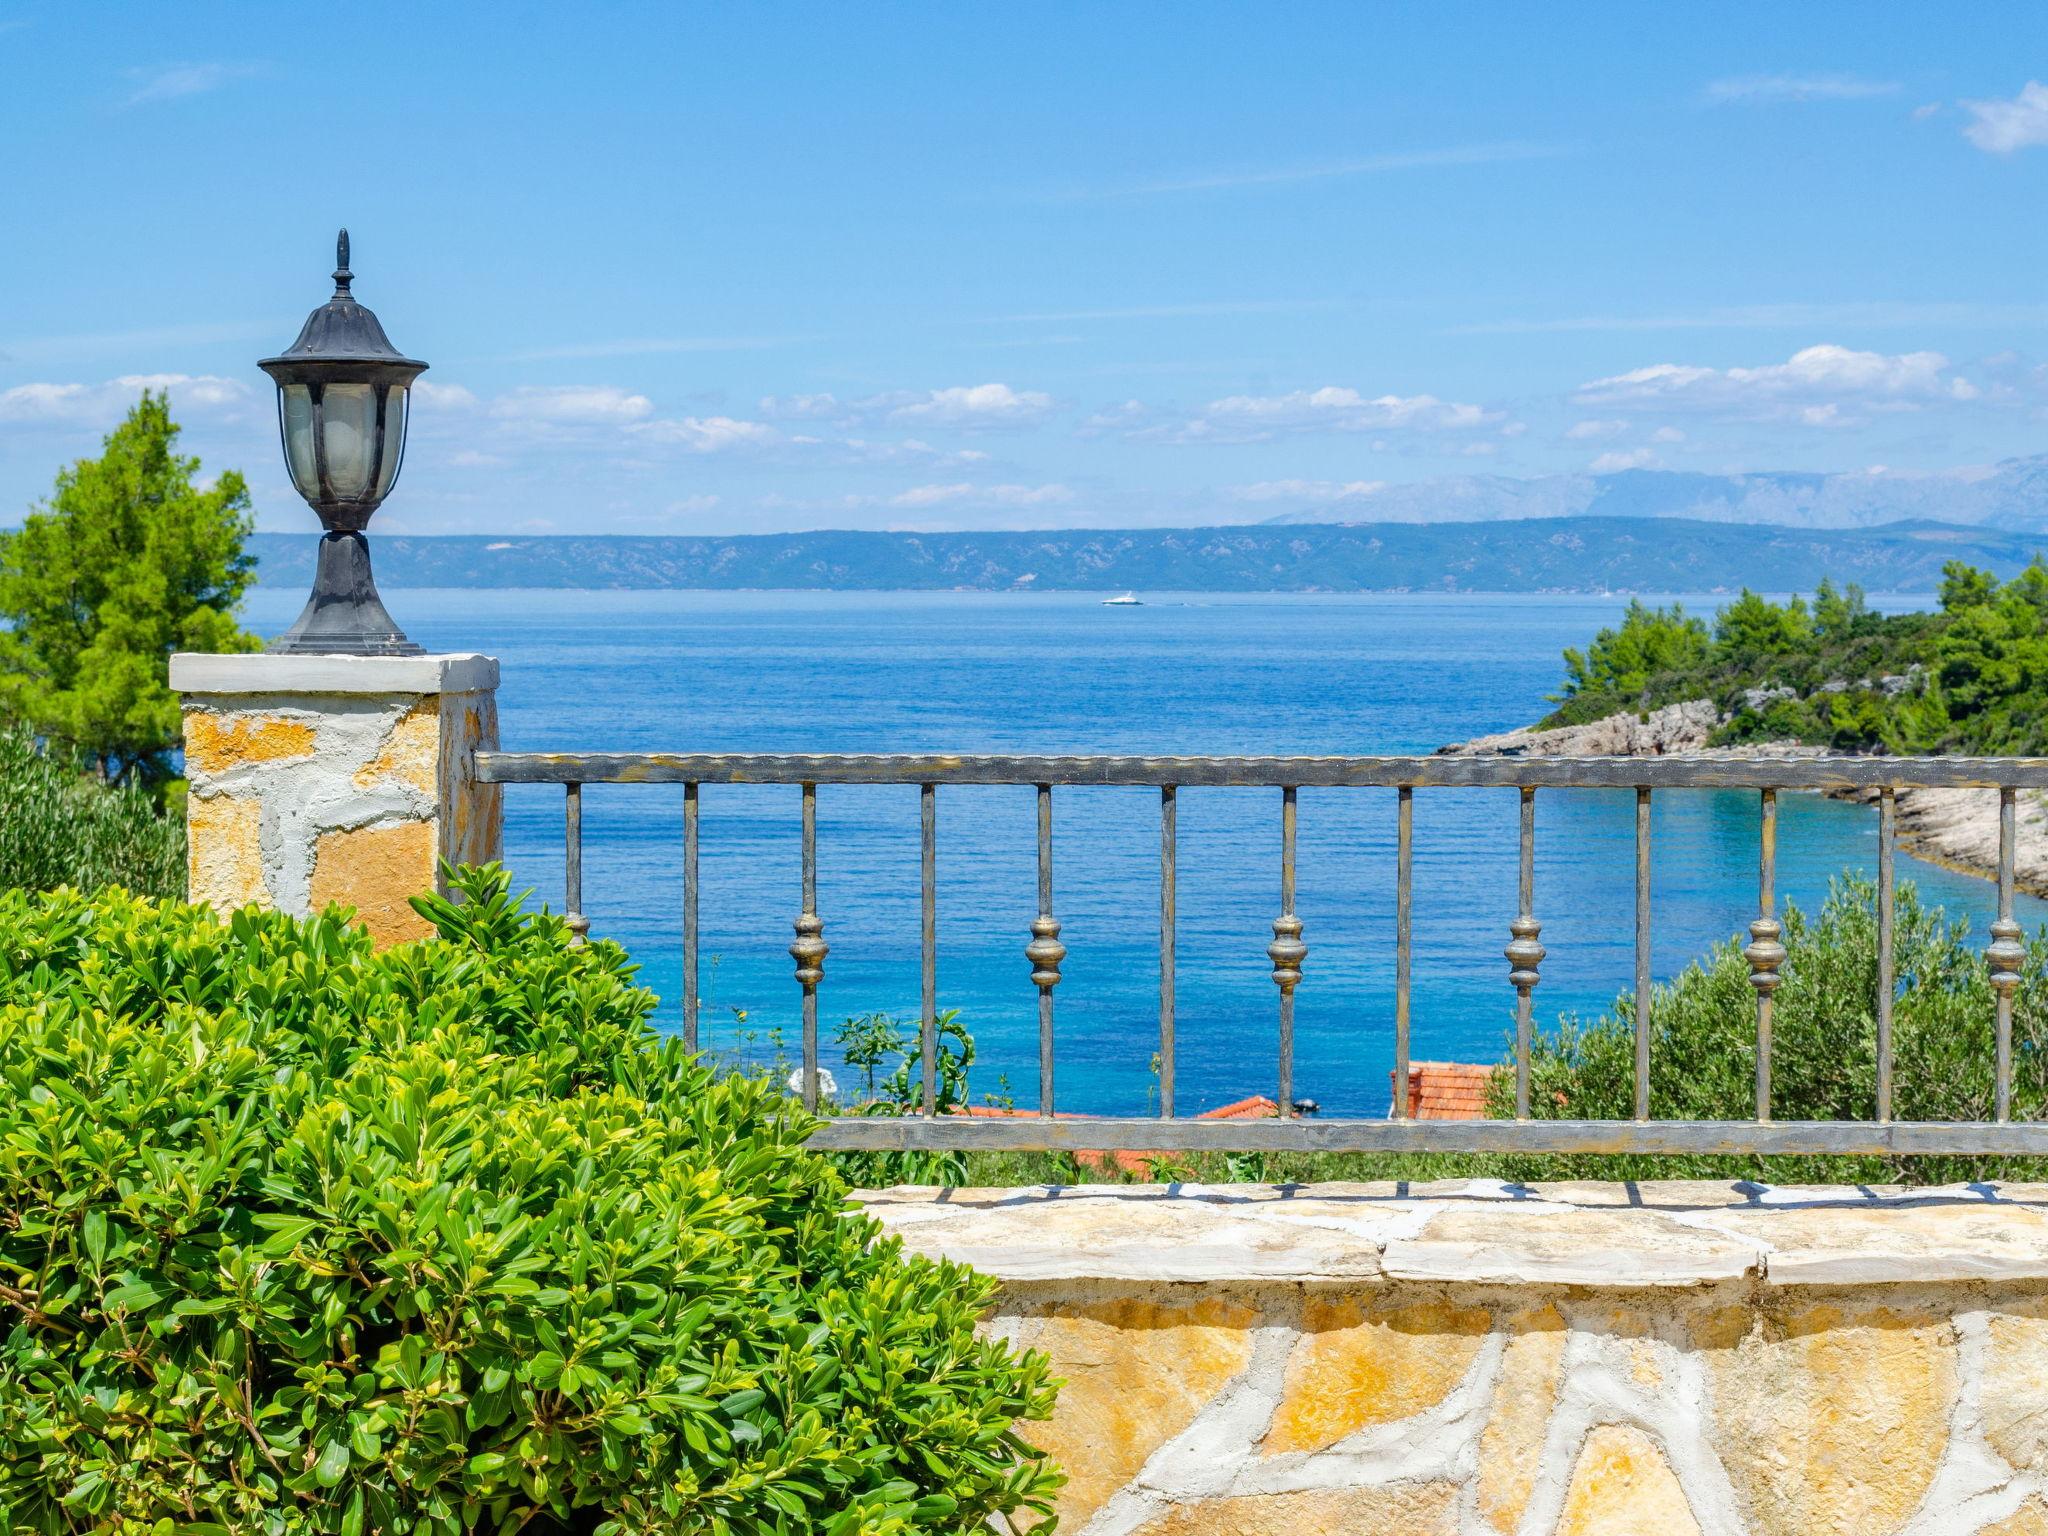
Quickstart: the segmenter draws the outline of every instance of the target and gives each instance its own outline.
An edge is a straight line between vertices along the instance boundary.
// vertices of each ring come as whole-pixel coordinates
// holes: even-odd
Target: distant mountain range
[[[1867,528],[1916,519],[2034,531],[2048,530],[2048,454],[2003,461],[1989,468],[1920,473],[1862,471],[1831,473],[1766,472],[1724,475],[1646,469],[1537,477],[1471,476],[1381,487],[1345,498],[1340,518],[1328,504],[1271,518],[1276,524],[1345,521],[1444,523],[1554,517],[1675,518],[1807,528]]]
[[[1272,524],[1176,529],[915,533],[844,531],[725,536],[371,536],[378,579],[386,587],[543,588],[1272,591],[1731,591],[1745,585],[1771,591],[1810,590],[1824,575],[1876,591],[1932,591],[1944,561],[1959,558],[2006,575],[2022,567],[2048,537],[1918,519],[1869,528],[1813,529],[1685,518],[1606,513],[1478,521]],[[317,536],[258,533],[252,543],[265,586],[297,587],[310,583]]]

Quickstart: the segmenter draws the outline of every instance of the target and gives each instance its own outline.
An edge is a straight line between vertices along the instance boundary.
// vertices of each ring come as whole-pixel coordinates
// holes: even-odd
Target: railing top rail
[[[868,754],[549,753],[493,751],[476,754],[478,778],[494,783],[1033,784],[1096,786],[1496,787],[1559,788],[1758,788],[1825,790],[1937,787],[1962,788],[2048,788],[2048,758],[1678,755],[1659,757],[1420,756],[1199,756]]]

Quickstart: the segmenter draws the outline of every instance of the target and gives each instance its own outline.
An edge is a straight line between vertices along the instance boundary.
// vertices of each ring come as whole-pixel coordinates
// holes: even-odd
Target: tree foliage
[[[19,529],[0,536],[0,650],[0,711],[93,760],[106,779],[158,782],[169,774],[169,751],[179,742],[180,712],[167,680],[168,657],[175,651],[239,651],[257,648],[233,617],[255,571],[243,545],[254,524],[242,475],[227,470],[207,489],[196,484],[200,461],[174,452],[180,428],[170,418],[167,395],[148,392],[106,439],[101,457],[81,460],[59,473],[53,494]]]
[[[1681,604],[1652,608],[1632,598],[1618,627],[1600,630],[1587,650],[1567,649],[1564,654],[1567,675],[1560,701],[1586,696],[1634,695],[1642,693],[1657,679],[1673,673],[1689,673],[1705,663],[1712,649],[1707,626],[1697,617],[1686,614]]]
[[[1816,915],[1786,903],[1783,939],[1788,955],[1774,1000],[1772,1113],[1776,1120],[1873,1120],[1876,1112],[1877,937],[1874,884],[1861,880],[1836,883]],[[1921,905],[1910,883],[1897,888],[1894,937],[1894,1117],[1907,1121],[1990,1120],[1994,1111],[1995,1010],[1986,961],[1968,940],[1967,925]],[[1730,938],[1651,995],[1651,1118],[1745,1120],[1754,1114],[1756,999],[1739,938]],[[1747,1177],[1769,1182],[1947,1182],[2043,1177],[2048,1158],[1645,1157],[1509,1158],[1503,1165],[1512,1176],[1619,1178]],[[1631,1119],[1633,1112],[1635,997],[1624,993],[1610,1012],[1589,1021],[1568,1017],[1538,1036],[1532,1055],[1532,1111],[1537,1118]],[[2031,938],[2014,1012],[2013,1118],[2048,1116],[2048,932]],[[1491,1114],[1512,1116],[1512,1070],[1496,1073]]]
[[[161,811],[151,796],[136,787],[107,785],[81,772],[76,765],[39,746],[25,728],[0,725],[0,885],[48,891],[64,885],[88,892],[112,885],[150,896],[177,898],[185,892],[187,847],[183,815]]]
[[[379,952],[337,914],[304,922],[248,909],[224,924],[205,911],[127,897],[0,892],[0,1301],[13,1318],[0,1357],[0,1502],[12,1531],[173,1530],[196,1533],[554,1532],[870,1536],[982,1532],[992,1515],[1042,1510],[1057,1479],[1011,1428],[1051,1408],[1045,1361],[975,1335],[993,1286],[962,1267],[910,1257],[846,1205],[846,1185],[804,1142],[814,1125],[775,1084],[713,1073],[648,1029],[652,1000],[615,944],[572,945],[561,919],[523,912],[498,871],[459,875],[460,903],[420,898],[442,939]]]

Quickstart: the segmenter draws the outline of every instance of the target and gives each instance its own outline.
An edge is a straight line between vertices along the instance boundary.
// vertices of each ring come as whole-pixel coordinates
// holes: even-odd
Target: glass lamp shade
[[[309,503],[322,510],[372,510],[392,491],[402,462],[406,428],[407,384],[400,382],[361,382],[332,380],[320,383],[281,382],[279,386],[280,425],[286,460],[295,487]]]

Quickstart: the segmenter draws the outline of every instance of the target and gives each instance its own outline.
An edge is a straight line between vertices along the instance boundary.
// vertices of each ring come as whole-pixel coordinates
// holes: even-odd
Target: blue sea
[[[1559,652],[1617,619],[1626,598],[1577,595],[1146,595],[1143,607],[1106,607],[1090,594],[394,590],[385,595],[400,623],[429,650],[489,652],[502,660],[501,736],[507,750],[1406,754],[1532,721],[1560,680]],[[1154,789],[1055,790],[1055,908],[1069,952],[1056,993],[1059,1107],[1110,1114],[1150,1111],[1157,1035],[1158,794]],[[1183,1115],[1274,1088],[1278,1001],[1265,952],[1279,905],[1279,790],[1217,788],[1179,795],[1178,1080]],[[1392,1061],[1395,806],[1391,790],[1301,791],[1298,906],[1309,951],[1297,1000],[1296,1090],[1330,1114],[1384,1114]],[[1023,954],[1035,905],[1035,810],[1029,787],[959,787],[938,792],[939,995],[976,1037],[972,1092],[1036,1104],[1036,995]],[[1494,1060],[1513,1016],[1503,950],[1516,900],[1516,797],[1512,790],[1423,790],[1416,793],[1413,1057]],[[753,1061],[796,1048],[801,997],[786,950],[801,895],[796,787],[707,785],[702,791],[703,1043]],[[831,949],[820,993],[823,1038],[850,1014],[918,1012],[919,812],[915,787],[826,786],[819,789],[819,909]],[[1538,795],[1535,908],[1548,954],[1536,994],[1539,1020],[1603,1011],[1631,981],[1633,946],[1633,792],[1557,791]],[[585,905],[595,931],[629,947],[671,1026],[679,1023],[682,790],[677,786],[594,786],[585,791]],[[1661,980],[1749,922],[1756,905],[1756,797],[1750,792],[1665,792],[1655,800],[1653,956]],[[1875,869],[1873,811],[1795,794],[1780,804],[1780,896],[1810,908],[1837,875]],[[561,904],[562,791],[508,787],[505,856],[537,901]],[[1902,857],[1899,876],[1981,932],[1992,908],[1991,884]],[[249,617],[267,635],[289,623],[304,595],[261,589]],[[2019,917],[2031,930],[2048,905],[2023,898]]]

